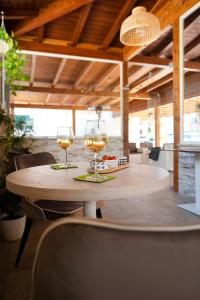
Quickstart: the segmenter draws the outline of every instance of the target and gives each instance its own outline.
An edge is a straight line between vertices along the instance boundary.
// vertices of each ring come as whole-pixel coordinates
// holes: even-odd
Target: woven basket
[[[146,7],[138,6],[132,10],[132,15],[126,18],[122,24],[120,34],[120,39],[123,44],[131,46],[138,46],[145,45],[149,44],[155,40],[160,36],[160,25],[159,21],[157,17],[151,13],[146,11]]]

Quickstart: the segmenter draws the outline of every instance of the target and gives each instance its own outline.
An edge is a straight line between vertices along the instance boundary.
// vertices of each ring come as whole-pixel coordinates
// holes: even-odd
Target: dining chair
[[[84,203],[80,202],[60,201],[44,200],[40,200],[33,202],[29,199],[27,197],[23,197],[23,206],[27,217],[26,222],[25,228],[20,244],[15,264],[15,267],[17,267],[19,263],[25,247],[30,231],[33,221],[49,220],[53,220],[64,217],[73,215],[77,212],[82,209]],[[15,156],[14,160],[16,168],[16,170],[37,166],[52,164],[56,163],[56,161],[52,154],[47,152],[42,152],[34,154],[28,154]]]
[[[200,290],[200,258],[199,254],[200,244],[200,225],[184,226],[133,226],[73,218],[65,218],[53,222],[44,232],[38,244],[33,266],[31,295],[33,300],[41,300],[45,299],[52,300],[103,300],[128,300],[132,299],[141,300],[167,300],[171,299],[192,300],[199,300]]]

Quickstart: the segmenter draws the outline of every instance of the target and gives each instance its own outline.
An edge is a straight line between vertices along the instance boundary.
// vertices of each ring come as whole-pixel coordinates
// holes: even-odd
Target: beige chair
[[[54,222],[46,230],[40,240],[34,261],[32,277],[32,300],[104,300],[200,300],[200,257],[199,253],[200,245],[200,225],[177,227],[135,226],[121,225],[96,221],[70,218],[65,218]]]

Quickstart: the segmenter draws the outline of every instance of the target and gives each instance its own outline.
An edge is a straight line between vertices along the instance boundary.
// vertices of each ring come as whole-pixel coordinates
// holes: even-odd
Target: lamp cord
[[[4,13],[5,12],[1,11],[1,28],[5,28],[4,19]]]
[[[151,10],[151,12],[154,12],[157,7],[163,0],[158,0],[156,4],[155,4]]]

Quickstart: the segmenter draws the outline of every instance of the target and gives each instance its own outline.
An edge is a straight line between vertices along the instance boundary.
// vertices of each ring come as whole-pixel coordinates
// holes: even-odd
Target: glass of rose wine
[[[97,159],[97,154],[103,150],[108,141],[108,137],[107,137],[105,125],[105,121],[101,120],[88,120],[86,124],[85,137],[85,145],[89,151],[93,152],[94,154],[94,162],[95,160],[94,169],[94,176],[98,176]]]
[[[63,164],[67,166],[69,165],[68,154],[68,148],[70,148],[72,146],[74,138],[74,135],[72,127],[58,127],[57,132],[57,142],[60,148],[64,150],[65,150],[65,164]]]

